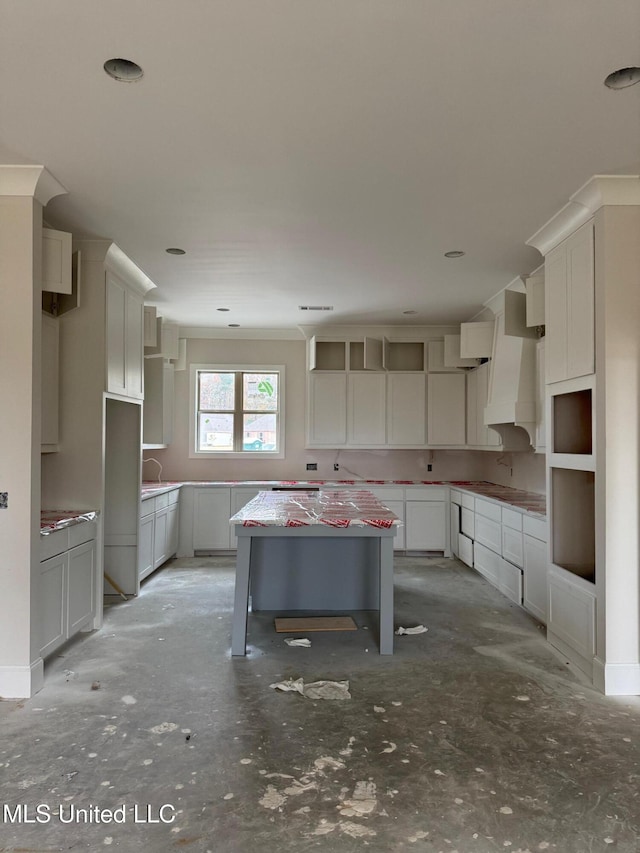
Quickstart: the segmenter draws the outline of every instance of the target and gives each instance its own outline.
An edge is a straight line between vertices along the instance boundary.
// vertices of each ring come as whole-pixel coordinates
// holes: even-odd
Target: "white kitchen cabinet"
[[[346,444],[347,436],[347,377],[345,373],[310,373],[308,377],[308,397],[307,446],[312,447],[320,447],[337,448],[342,447]]]
[[[389,373],[386,378],[387,382],[387,444],[391,447],[420,447],[426,445],[426,378],[424,373]]]
[[[471,568],[474,568],[474,543],[472,539],[460,531],[458,538],[458,556],[461,561]]]
[[[59,320],[43,312],[42,317],[42,342],[41,363],[42,367],[41,406],[41,452],[49,452],[57,450],[59,435]]]
[[[107,392],[142,400],[144,392],[143,360],[144,311],[143,298],[141,294],[131,289],[111,271],[106,272],[106,330]]]
[[[168,505],[157,510],[154,515],[154,569],[163,564],[168,558],[167,548],[168,542],[168,516],[169,510]]]
[[[543,541],[525,533],[523,539],[524,576],[523,599],[523,606],[545,625],[547,621],[547,542]]]
[[[175,489],[153,497],[142,499],[138,541],[138,574],[140,582],[177,553],[178,547],[179,521],[179,505],[180,489]]]
[[[461,357],[461,335],[444,335],[444,364],[448,367],[475,367],[478,361],[474,358],[465,358]]]
[[[450,538],[452,557],[459,557],[459,546],[460,522],[460,506],[452,500],[450,506]]]
[[[546,380],[547,384],[592,374],[595,368],[594,297],[594,227],[592,219],[548,253],[545,259]]]
[[[170,558],[177,553],[179,545],[179,492],[177,489],[175,493],[170,493],[170,504],[168,510],[167,537],[167,553]],[[175,495],[175,500],[171,501]]]
[[[59,553],[41,561],[37,593],[40,639],[39,643],[41,656],[45,658],[81,630],[92,628],[95,611],[96,527],[95,522],[86,522],[58,531],[41,538],[42,557],[60,549]]]
[[[72,294],[72,234],[44,227],[42,231],[42,291],[66,294]]]
[[[443,552],[447,557],[450,553],[448,532],[449,528],[449,505],[447,489],[440,487],[418,487],[405,489],[405,545],[407,551],[436,551]]]
[[[230,507],[230,487],[217,487],[207,488],[195,487],[193,497],[193,548],[195,552],[204,551],[229,550],[230,546],[230,529],[229,520],[231,516]]]
[[[470,359],[485,358],[490,358],[492,353],[493,338],[494,332],[494,321],[484,321],[482,322],[474,322],[462,323],[460,329],[460,354],[462,358]]]
[[[386,441],[386,375],[382,373],[355,372],[348,375],[347,382],[347,443],[351,446],[365,446],[384,445]]]
[[[544,453],[546,449],[546,413],[545,390],[545,344],[546,338],[542,338],[536,345],[536,420],[535,443],[535,452]]]
[[[164,359],[144,358],[144,395],[143,418],[143,448],[149,449],[153,448],[166,447],[171,443],[173,435],[174,389],[174,365]]]
[[[465,421],[466,401],[466,378],[464,374],[430,373],[428,377],[427,430],[428,444],[435,446],[464,446],[466,442],[466,425]]]
[[[142,580],[148,576],[154,569],[154,533],[155,529],[154,510],[154,499],[142,501],[142,514],[139,527],[138,548],[138,571],[139,579]]]
[[[462,373],[462,368],[447,365],[445,359],[445,344],[443,340],[428,341],[427,347],[428,365],[428,373],[436,372]]]

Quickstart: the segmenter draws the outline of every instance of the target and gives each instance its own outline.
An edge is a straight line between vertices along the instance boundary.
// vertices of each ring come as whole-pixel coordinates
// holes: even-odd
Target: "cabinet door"
[[[153,513],[141,519],[139,527],[138,550],[138,571],[139,579],[141,580],[148,576],[154,569],[154,521],[155,517]]]
[[[340,447],[345,445],[347,436],[346,417],[347,405],[346,374],[314,373],[308,375],[309,389],[308,422],[308,445],[313,446]]]
[[[567,240],[567,379],[575,378],[593,373],[595,368],[594,359],[594,238],[593,225],[590,221]]]
[[[411,501],[407,501],[405,507],[406,528],[405,535],[406,550],[446,551],[447,546],[447,502]]]
[[[51,447],[57,445],[58,441],[59,417],[59,325],[57,319],[43,312],[42,317],[42,355],[41,359],[42,369],[41,407],[42,413],[41,438],[41,444]]]
[[[426,379],[423,373],[394,373],[387,375],[387,442],[389,446],[400,447],[410,447],[423,446],[426,442]]]
[[[546,360],[546,382],[551,383],[564,380],[567,375],[567,345],[566,338],[567,316],[567,266],[566,251],[563,243],[549,253],[545,261],[545,296]]]
[[[126,391],[127,376],[126,369],[125,351],[126,327],[125,321],[126,315],[126,287],[112,275],[107,272],[106,281],[106,328],[107,392],[125,395]]]
[[[547,619],[547,543],[525,534],[523,538],[524,558],[523,601],[524,607],[546,625]]]
[[[95,603],[95,569],[96,547],[95,541],[90,541],[71,549],[68,553],[67,636],[70,637],[83,628],[92,627]]]
[[[48,228],[42,228],[42,290],[45,291],[66,294],[72,294],[72,234]]]
[[[178,550],[179,532],[179,503],[174,503],[169,506],[168,511],[167,546],[167,558],[170,558],[176,554]]]
[[[365,447],[386,444],[386,375],[382,373],[353,373],[348,376],[347,391],[347,423],[348,427],[347,444]]]
[[[142,399],[144,395],[143,366],[144,307],[142,296],[128,290],[126,291],[125,314],[126,334],[125,338],[126,380],[126,395],[138,399]]]
[[[193,547],[195,551],[218,550],[228,550],[230,546],[230,488],[194,488],[194,516]]]
[[[461,509],[459,505],[455,503],[450,503],[450,538],[452,555],[456,558],[459,554],[459,544],[460,522],[460,513]]]
[[[539,452],[544,452],[546,445],[545,401],[545,338],[537,343],[536,352],[536,440],[535,449]]]
[[[478,422],[479,411],[478,390],[478,370],[473,370],[468,373],[466,379],[466,444],[470,446],[476,446],[481,443],[479,439],[480,425]]]
[[[168,542],[169,507],[165,507],[155,513],[154,538],[154,568],[157,568],[165,562],[168,558],[167,548]]]
[[[41,562],[38,589],[38,604],[40,635],[40,653],[43,658],[50,654],[66,640],[66,578],[68,563],[68,555],[66,552]]]
[[[462,374],[430,374],[428,378],[428,404],[427,408],[428,440],[429,445],[464,445],[466,437],[465,415],[466,401],[466,377]]]

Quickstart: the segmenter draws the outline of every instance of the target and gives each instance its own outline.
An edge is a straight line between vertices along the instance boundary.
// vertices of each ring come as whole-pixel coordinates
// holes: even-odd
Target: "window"
[[[192,365],[193,410],[195,417],[193,433],[195,440],[195,456],[205,455],[254,454],[283,456],[282,426],[284,371],[283,366],[224,366]]]

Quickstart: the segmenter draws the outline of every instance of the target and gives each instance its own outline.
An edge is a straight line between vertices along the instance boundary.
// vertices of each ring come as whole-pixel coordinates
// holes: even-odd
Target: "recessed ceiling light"
[[[174,247],[170,247],[165,250],[167,254],[176,255],[182,255],[186,254],[186,251],[180,248]]]
[[[454,251],[449,251],[444,253],[445,258],[459,258],[465,255],[465,251],[456,250],[452,250]]]
[[[220,312],[227,312],[231,309],[222,307],[220,308],[215,309]]]
[[[612,89],[622,89],[640,82],[640,67],[629,67],[620,69],[608,75],[604,81],[604,85]]]
[[[414,315],[418,313],[416,310],[406,310],[402,312],[405,315]]]
[[[240,327],[240,324],[228,324],[228,327],[231,328],[236,328]]]
[[[143,70],[136,62],[122,58],[113,58],[106,61],[103,66],[106,73],[115,80],[122,82],[135,82],[139,80],[143,77]]]

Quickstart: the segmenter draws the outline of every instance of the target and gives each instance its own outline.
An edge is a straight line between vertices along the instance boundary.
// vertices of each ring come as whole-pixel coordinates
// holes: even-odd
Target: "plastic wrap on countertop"
[[[42,510],[41,514],[40,531],[41,535],[46,535],[60,529],[78,524],[87,521],[92,521],[96,519],[98,515],[98,511],[68,510]]]

